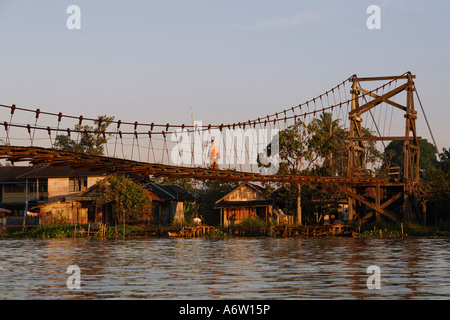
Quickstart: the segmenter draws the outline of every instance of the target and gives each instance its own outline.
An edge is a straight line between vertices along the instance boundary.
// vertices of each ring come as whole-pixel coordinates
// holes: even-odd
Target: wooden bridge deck
[[[77,168],[88,168],[93,171],[98,170],[107,171],[111,173],[127,173],[151,175],[178,178],[191,178],[205,180],[240,181],[245,182],[269,182],[302,183],[317,184],[328,183],[346,185],[388,185],[394,183],[388,179],[384,179],[366,176],[354,177],[292,175],[285,174],[263,175],[258,173],[234,171],[230,170],[213,170],[205,168],[195,167],[186,167],[134,161],[103,156],[97,156],[68,151],[37,147],[7,146],[0,146],[0,159],[10,160],[12,163],[21,162],[29,162],[35,165],[41,165],[46,164],[70,166]]]

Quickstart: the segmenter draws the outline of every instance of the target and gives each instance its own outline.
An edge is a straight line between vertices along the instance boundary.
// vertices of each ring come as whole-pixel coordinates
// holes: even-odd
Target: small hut
[[[272,211],[273,201],[264,194],[264,188],[255,184],[249,183],[244,183],[220,199],[215,202],[214,209],[220,209],[220,223],[225,226],[239,224],[241,221],[250,217],[258,217],[267,221],[272,217]]]
[[[166,225],[172,222],[181,221],[185,220],[185,212],[194,207],[197,198],[187,190],[176,184],[158,184],[151,182],[144,186],[147,190],[151,192],[154,205],[153,208],[153,223]]]

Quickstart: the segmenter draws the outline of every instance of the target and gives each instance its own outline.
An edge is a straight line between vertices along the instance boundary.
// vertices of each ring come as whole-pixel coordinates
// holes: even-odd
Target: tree
[[[440,155],[440,161],[438,161],[436,166],[431,167],[427,170],[426,175],[424,179],[430,188],[428,191],[429,196],[429,200],[436,204],[441,211],[448,213],[448,209],[450,206],[450,149],[443,148],[443,152]]]
[[[313,149],[316,156],[322,163],[321,167],[316,167],[315,174],[319,174],[337,176],[346,176],[348,169],[348,144],[349,130],[342,127],[339,119],[333,120],[332,113],[322,113],[320,117],[313,120],[308,131],[313,135],[310,140],[309,147]],[[376,145],[376,141],[364,141],[364,157],[366,165],[374,165],[381,160],[381,154]],[[374,136],[374,132],[366,128],[362,127],[361,129],[363,137],[369,137]]]
[[[279,133],[279,151],[280,165],[279,172],[283,174],[299,174],[303,171],[308,171],[313,163],[318,158],[318,154],[313,146],[314,140],[312,139],[314,130],[316,132],[317,127],[311,124],[307,126],[303,121],[299,120],[291,126]],[[301,197],[302,187],[300,183],[294,185],[290,184],[283,187],[286,189],[285,198],[289,203],[289,200],[293,195],[296,199],[297,223],[302,225],[302,208]]]
[[[420,176],[424,178],[429,170],[437,166],[438,162],[436,156],[438,152],[435,146],[427,141],[427,139],[419,139],[418,142],[420,150],[419,163]],[[403,149],[404,141],[396,140],[389,143],[389,145],[385,147],[383,168],[396,167],[400,167],[400,172],[402,172],[404,167],[404,156]]]
[[[329,173],[334,174],[338,171],[336,165],[340,162],[337,160],[345,155],[341,152],[346,150],[345,139],[349,134],[341,126],[338,119],[334,120],[332,113],[322,113],[318,119],[317,118],[312,121],[312,128],[309,129],[313,134],[310,145],[313,146],[315,151],[319,157],[323,158],[323,168],[329,169]]]
[[[318,167],[317,163],[324,159],[328,159],[327,166],[333,165],[333,155],[338,153],[339,147],[342,143],[344,135],[338,123],[338,119],[333,121],[331,114],[325,113],[318,119],[314,119],[310,124],[306,125],[303,121],[299,120],[284,130],[279,133],[279,158],[280,160],[278,173],[292,175],[318,173]],[[296,215],[298,224],[302,224],[302,185],[299,183],[295,184],[282,184],[278,194],[284,203],[286,208],[292,207],[293,199],[295,199]],[[308,186],[307,190],[311,189]]]
[[[284,174],[298,174],[303,169],[308,169],[315,159],[313,151],[309,146],[310,133],[310,129],[306,124],[299,119],[294,125],[290,126],[279,133],[279,154],[280,162],[279,173]]]
[[[122,175],[118,176],[111,176],[108,178],[99,182],[100,190],[100,194],[96,201],[98,206],[108,203],[115,203],[116,217],[118,222],[123,224],[125,230],[125,224],[127,220],[140,218],[145,211],[149,210],[152,200],[144,188],[141,187],[135,183],[128,177]]]
[[[364,141],[364,157],[366,165],[373,165],[378,164],[378,167],[377,172],[382,164],[381,161],[383,157],[381,152],[377,149],[375,140]],[[365,137],[373,137],[375,136],[374,132],[366,128],[363,127],[361,128],[362,132],[362,136]]]
[[[306,125],[303,121],[297,120],[295,123],[279,133],[278,137],[279,151],[279,165],[278,174],[300,174],[309,170],[319,156],[314,145],[313,133],[317,131],[317,124]],[[281,184],[278,194],[281,200],[285,204],[285,208],[290,208],[292,203],[291,199],[296,199],[297,223],[302,224],[302,208],[301,197],[302,187],[300,183],[296,184]],[[262,166],[258,154],[258,165]]]
[[[109,117],[105,116],[99,116],[94,122],[95,127],[87,125],[81,125],[77,124],[73,130],[79,132],[80,136],[79,141],[75,141],[66,135],[57,135],[55,140],[54,147],[61,150],[72,151],[93,155],[104,155],[104,148],[109,136],[105,132],[110,123],[114,120],[114,117]]]

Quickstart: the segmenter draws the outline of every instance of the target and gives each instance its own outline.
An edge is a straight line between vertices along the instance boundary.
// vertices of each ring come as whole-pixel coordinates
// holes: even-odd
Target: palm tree
[[[315,145],[316,151],[324,160],[323,166],[329,168],[335,173],[337,169],[335,167],[334,155],[339,153],[339,151],[345,150],[345,131],[340,124],[340,120],[338,119],[333,120],[333,113],[322,113],[319,118],[314,119],[312,123],[315,127],[313,140]]]

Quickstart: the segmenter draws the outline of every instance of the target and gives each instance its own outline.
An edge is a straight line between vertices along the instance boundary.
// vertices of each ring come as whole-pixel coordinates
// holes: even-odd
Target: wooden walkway
[[[168,235],[172,237],[198,237],[207,235],[216,231],[216,228],[211,226],[184,226],[180,231],[176,232],[168,232]]]
[[[78,236],[80,237],[87,236],[87,237],[94,236],[99,236],[103,238],[105,237],[106,233],[106,225],[104,224],[100,224],[96,227],[91,228],[90,224],[89,223],[87,229],[82,228],[84,227],[79,227],[77,231],[77,225],[75,225],[74,234],[74,238]]]

